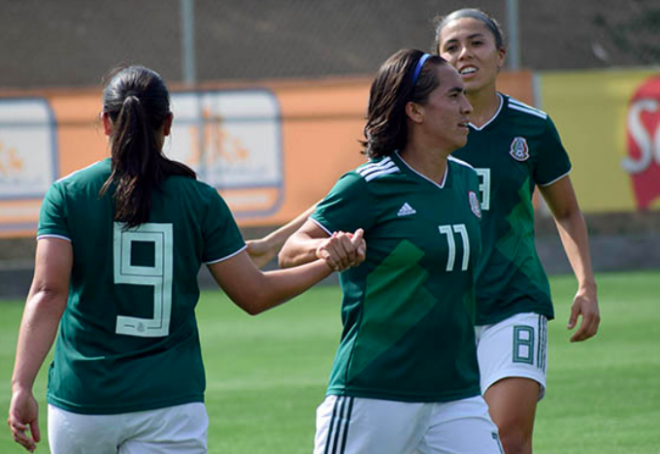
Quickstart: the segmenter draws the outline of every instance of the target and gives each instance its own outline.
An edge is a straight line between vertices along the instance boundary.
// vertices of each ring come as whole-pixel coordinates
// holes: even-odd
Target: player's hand
[[[247,253],[258,268],[262,268],[276,256],[278,252],[278,250],[270,245],[269,241],[262,239],[258,239],[256,240],[250,240],[246,242],[247,246]]]
[[[364,233],[363,229],[357,229],[354,234],[351,235],[351,241],[356,249],[356,257],[351,266],[356,267],[360,265],[366,258],[366,248],[367,250],[366,242],[364,238]]]
[[[34,452],[37,446],[35,445],[41,440],[38,422],[38,405],[34,397],[31,392],[23,391],[18,391],[13,393],[7,421],[14,440],[30,452]]]
[[[316,253],[317,257],[326,261],[333,270],[341,272],[353,266],[357,266],[363,262],[366,256],[366,244],[363,238],[363,230],[359,229],[353,234],[339,231],[333,233],[331,237],[321,243],[317,248]]]
[[[571,331],[577,325],[578,317],[581,315],[582,319],[578,329],[570,338],[570,342],[577,342],[586,340],[596,335],[600,322],[600,316],[595,287],[592,289],[579,289],[574,299],[572,306],[567,328]]]

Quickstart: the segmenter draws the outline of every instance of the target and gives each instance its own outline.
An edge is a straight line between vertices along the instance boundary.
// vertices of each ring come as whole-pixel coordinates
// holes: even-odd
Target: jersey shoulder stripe
[[[508,108],[532,115],[536,116],[543,119],[547,119],[547,113],[535,108],[528,105],[512,98],[509,98]]]
[[[356,172],[368,182],[379,177],[393,173],[400,172],[400,170],[390,157],[387,157],[376,163],[368,163],[356,169]]]

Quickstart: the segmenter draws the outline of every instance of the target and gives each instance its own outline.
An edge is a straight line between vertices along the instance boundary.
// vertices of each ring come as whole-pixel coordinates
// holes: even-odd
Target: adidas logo
[[[409,205],[408,203],[404,203],[400,209],[397,214],[399,217],[412,215],[416,214],[416,210]]]

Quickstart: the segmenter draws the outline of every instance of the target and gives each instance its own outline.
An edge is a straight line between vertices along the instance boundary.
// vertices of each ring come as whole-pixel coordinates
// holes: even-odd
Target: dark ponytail
[[[102,196],[114,185],[115,221],[124,222],[128,227],[135,227],[149,220],[152,194],[167,177],[176,175],[196,178],[195,172],[184,164],[166,158],[161,151],[162,144],[158,143],[157,133],[170,115],[169,93],[160,76],[153,71],[143,67],[132,66],[116,72],[103,91],[103,112],[108,115],[112,123],[112,131],[110,137],[112,165],[112,173],[101,189],[99,195]]]

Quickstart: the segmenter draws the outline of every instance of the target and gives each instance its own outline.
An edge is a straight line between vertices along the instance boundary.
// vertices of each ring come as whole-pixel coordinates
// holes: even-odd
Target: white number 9
[[[130,284],[154,287],[153,318],[149,319],[119,315],[117,318],[116,329],[117,334],[141,337],[164,337],[169,334],[172,299],[173,255],[173,235],[172,224],[144,223],[135,228],[124,230],[124,224],[114,222],[114,284]],[[154,247],[154,257],[153,266],[137,266],[131,264],[131,250],[134,242],[153,243]]]

